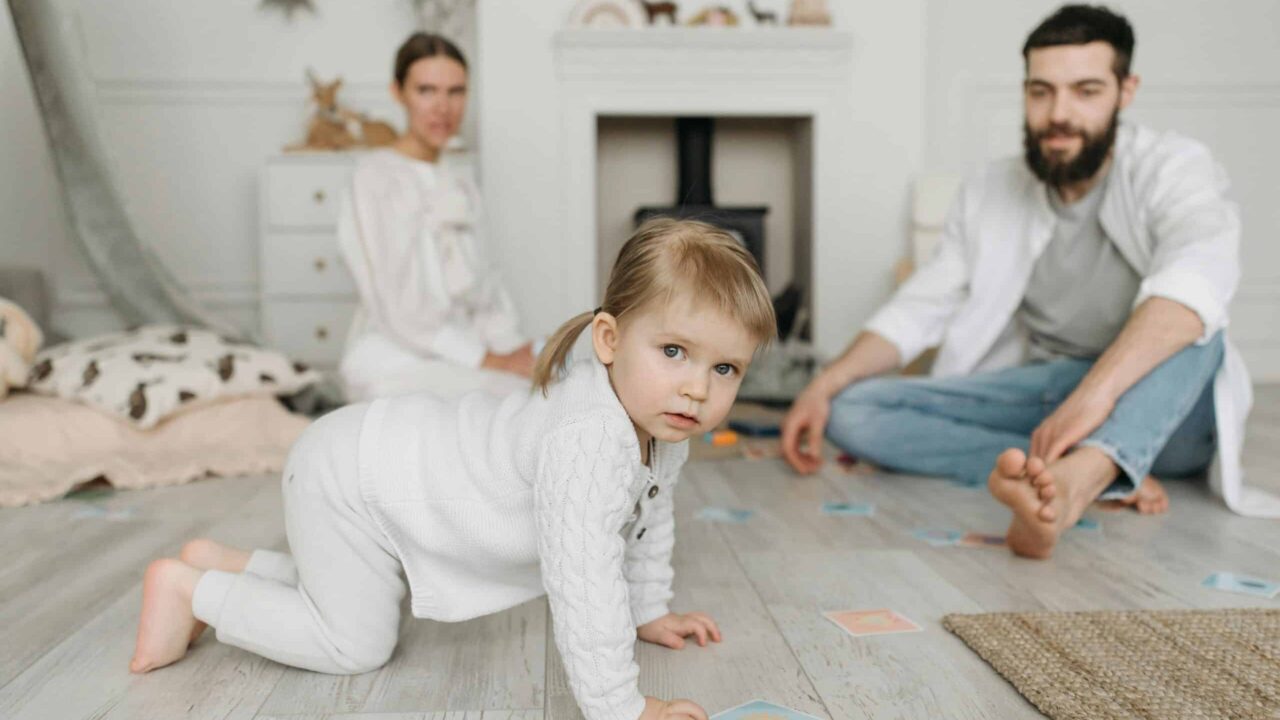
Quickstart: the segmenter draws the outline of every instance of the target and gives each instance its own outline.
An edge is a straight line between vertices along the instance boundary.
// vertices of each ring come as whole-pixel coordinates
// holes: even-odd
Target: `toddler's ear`
[[[601,312],[595,314],[590,327],[592,338],[593,347],[597,357],[602,364],[609,365],[613,363],[619,341],[618,324],[617,319],[609,313]]]

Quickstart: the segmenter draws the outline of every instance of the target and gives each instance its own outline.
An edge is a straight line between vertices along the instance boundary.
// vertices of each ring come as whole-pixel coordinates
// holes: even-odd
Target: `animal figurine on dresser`
[[[370,118],[367,114],[356,111],[339,103],[336,95],[344,82],[340,77],[328,83],[320,81],[312,70],[308,70],[307,77],[311,87],[314,112],[309,122],[305,141],[284,147],[285,152],[312,151],[340,151],[358,147],[378,147],[391,144],[398,136],[396,130],[388,123]]]

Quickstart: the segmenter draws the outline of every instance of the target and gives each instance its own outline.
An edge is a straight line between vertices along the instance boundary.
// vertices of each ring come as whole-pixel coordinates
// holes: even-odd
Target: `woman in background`
[[[458,132],[466,106],[468,73],[465,58],[452,42],[435,34],[414,33],[396,53],[392,93],[406,111],[407,131],[390,147],[373,152],[358,163],[339,221],[339,244],[361,297],[339,370],[350,402],[422,391],[453,397],[478,388],[501,393],[528,386],[536,351],[520,333],[514,307],[483,247],[478,189],[466,169],[450,165],[444,154],[445,145]]]

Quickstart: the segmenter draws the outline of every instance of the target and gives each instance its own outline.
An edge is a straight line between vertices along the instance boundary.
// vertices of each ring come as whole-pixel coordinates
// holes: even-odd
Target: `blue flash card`
[[[1267,598],[1273,598],[1280,593],[1280,584],[1252,577],[1225,572],[1218,572],[1210,575],[1200,583],[1203,587]]]
[[[937,547],[957,545],[964,535],[962,532],[953,530],[921,529],[912,533],[914,537],[931,545]]]
[[[824,502],[821,507],[822,513],[833,516],[852,517],[869,517],[874,515],[875,511],[875,505],[864,503],[834,502]]]
[[[711,716],[711,720],[821,720],[815,716],[762,700],[755,700],[750,702],[721,712]]]
[[[696,515],[697,519],[715,522],[738,524],[744,523],[754,515],[754,511],[748,510],[710,506],[701,509]]]
[[[1081,517],[1079,521],[1076,523],[1075,528],[1083,530],[1099,530],[1101,526],[1097,520],[1086,517]]]

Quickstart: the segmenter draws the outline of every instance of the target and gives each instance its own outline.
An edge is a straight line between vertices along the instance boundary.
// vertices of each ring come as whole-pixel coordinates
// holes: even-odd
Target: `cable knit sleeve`
[[[624,541],[619,532],[629,516],[629,486],[633,469],[627,441],[629,432],[634,443],[634,429],[621,420],[602,414],[574,420],[550,434],[539,459],[535,492],[535,507],[542,574],[552,613],[555,641],[561,653],[570,686],[587,720],[636,720],[644,710],[644,700],[636,685],[639,671],[634,658],[635,633],[623,570]]]
[[[641,501],[645,506],[639,521],[632,529],[625,554],[624,573],[629,587],[630,607],[634,624],[638,627],[667,614],[672,593],[673,570],[671,560],[674,544],[674,488],[676,476],[672,475],[667,484],[659,483],[657,495]]]

